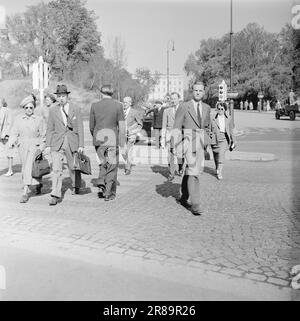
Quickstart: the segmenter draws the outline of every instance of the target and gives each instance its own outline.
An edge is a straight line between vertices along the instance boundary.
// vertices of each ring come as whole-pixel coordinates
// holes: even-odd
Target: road
[[[289,272],[292,266],[300,263],[300,245],[299,198],[298,194],[300,179],[298,174],[300,155],[299,130],[300,119],[295,121],[275,120],[273,113],[236,112],[236,127],[244,134],[238,137],[238,150],[249,153],[270,153],[275,155],[276,160],[271,162],[237,161],[227,161],[224,170],[224,181],[217,181],[212,171],[212,161],[208,161],[201,182],[202,191],[201,202],[205,214],[197,218],[175,202],[180,186],[180,177],[171,183],[166,182],[167,170],[165,164],[136,164],[131,176],[125,176],[121,168],[119,175],[118,198],[113,202],[104,202],[96,198],[96,188],[93,184],[97,171],[97,164],[87,135],[87,150],[92,159],[93,177],[85,176],[85,187],[82,194],[73,196],[67,188],[70,180],[64,179],[65,194],[62,203],[55,207],[49,207],[50,177],[45,178],[44,195],[31,198],[27,204],[18,203],[21,190],[20,172],[9,178],[3,176],[6,167],[5,158],[1,157],[0,196],[0,265],[4,266],[8,276],[6,290],[0,290],[3,299],[104,299],[133,299],[234,300],[240,299],[253,300],[266,299],[285,300],[298,299],[300,293],[290,288]]]

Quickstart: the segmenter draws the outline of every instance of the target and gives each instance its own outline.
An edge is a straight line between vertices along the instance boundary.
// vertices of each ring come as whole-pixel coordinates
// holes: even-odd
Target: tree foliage
[[[296,70],[297,60],[299,66],[299,48],[296,43],[299,41],[299,33],[294,30],[288,25],[283,28],[280,33],[271,33],[266,31],[256,23],[250,23],[242,30],[233,36],[233,89],[238,92],[242,99],[250,98],[255,101],[259,91],[263,91],[266,99],[284,99],[296,80]],[[200,47],[194,54],[190,54],[187,59],[185,65],[185,70],[187,74],[191,76],[191,79],[200,78],[208,85],[208,100],[215,98],[218,94],[218,84],[224,79],[229,86],[230,80],[230,41],[229,34],[225,34],[221,39],[209,39],[201,41]]]

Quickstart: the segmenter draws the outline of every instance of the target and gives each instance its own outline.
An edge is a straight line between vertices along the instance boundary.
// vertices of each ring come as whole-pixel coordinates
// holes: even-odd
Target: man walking
[[[84,139],[83,122],[81,116],[80,110],[68,102],[68,96],[70,93],[67,89],[66,85],[57,85],[56,93],[58,104],[53,106],[49,111],[49,115],[46,136],[46,147],[45,154],[48,154],[51,150],[52,166],[53,171],[52,182],[52,190],[49,205],[56,205],[58,201],[61,197],[62,179],[64,156],[66,156],[67,164],[69,169],[70,177],[72,181],[72,194],[79,194],[81,185],[81,175],[79,171],[73,169],[73,157],[75,152],[83,153],[84,143]]]
[[[132,107],[132,97],[125,97],[123,100],[124,115],[125,119],[126,132],[127,136],[126,145],[122,154],[125,161],[125,175],[129,175],[131,172],[131,168],[133,159],[133,147],[136,142],[137,135],[141,130],[143,126],[143,120],[141,112],[140,112]]]
[[[163,113],[165,109],[165,107],[163,107],[163,102],[159,100],[158,99],[155,103],[154,108],[152,108],[146,113],[146,117],[149,113],[153,112],[152,129],[154,130],[155,140],[155,145],[156,149],[159,149],[161,146],[161,137],[162,125]]]
[[[181,148],[182,148],[186,163],[187,164],[185,173],[182,180],[181,189],[181,197],[179,201],[183,206],[189,207],[194,215],[201,215],[200,200],[200,177],[203,172],[204,164],[204,148],[208,145],[210,138],[210,125],[211,121],[210,116],[210,106],[202,102],[202,99],[205,93],[204,83],[200,82],[196,82],[193,86],[193,99],[187,102],[184,102],[179,108],[176,114],[175,119],[173,132],[177,143],[179,142]],[[183,130],[183,137],[180,136]]]
[[[124,114],[122,104],[111,98],[113,95],[113,89],[111,85],[103,85],[100,91],[103,97],[101,101],[92,104],[90,112],[90,120],[89,125],[91,134],[93,137],[93,142],[100,162],[99,169],[99,176],[97,182],[99,198],[105,198],[105,201],[109,201],[115,199],[116,195],[117,175],[119,159],[119,144],[123,149],[125,142],[125,129]]]
[[[180,96],[176,91],[171,94],[171,106],[165,110],[163,114],[162,129],[162,144],[163,148],[168,148],[168,164],[169,172],[168,181],[172,181],[174,178],[177,171],[178,176],[182,174],[183,158],[178,158],[176,162],[175,157],[175,152],[174,137],[170,134],[172,134],[172,130],[174,125],[175,115],[178,109]]]

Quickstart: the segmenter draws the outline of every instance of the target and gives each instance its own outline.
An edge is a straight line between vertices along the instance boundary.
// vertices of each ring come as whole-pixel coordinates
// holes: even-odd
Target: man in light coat
[[[181,189],[181,197],[179,201],[183,206],[190,207],[190,209],[194,215],[201,215],[202,213],[200,206],[200,183],[204,167],[204,149],[210,142],[210,127],[211,123],[210,112],[210,106],[202,102],[205,92],[205,88],[203,83],[198,81],[193,84],[193,99],[187,102],[182,103],[176,114],[173,131],[177,148],[177,155],[183,154],[186,162],[186,169],[182,180]],[[183,131],[183,138],[181,134]]]
[[[132,107],[132,98],[128,96],[123,99],[124,117],[125,117],[126,133],[126,146],[122,151],[122,155],[125,161],[125,175],[131,174],[131,170],[133,158],[133,147],[136,142],[137,136],[141,130],[143,126],[143,118],[141,112],[140,112]]]
[[[178,158],[176,161],[175,152],[174,140],[172,136],[172,132],[174,124],[175,119],[175,115],[179,107],[179,103],[180,95],[176,92],[171,92],[171,107],[165,109],[163,114],[162,129],[162,147],[168,149],[168,164],[169,172],[168,181],[172,181],[174,179],[176,172],[178,175],[182,175],[183,158]]]

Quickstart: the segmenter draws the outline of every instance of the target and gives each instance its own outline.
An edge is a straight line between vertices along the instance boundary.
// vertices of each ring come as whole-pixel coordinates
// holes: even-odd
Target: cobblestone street
[[[44,180],[43,196],[32,196],[27,204],[19,204],[21,192],[21,176],[20,171],[9,178],[3,176],[6,166],[6,159],[1,156],[0,197],[0,251],[2,246],[31,248],[46,253],[48,248],[53,246],[64,255],[76,251],[78,260],[86,255],[112,255],[127,259],[139,260],[151,266],[152,262],[162,267],[172,266],[188,271],[192,270],[212,273],[245,286],[246,295],[248,282],[255,286],[266,285],[271,291],[283,291],[285,298],[296,298],[297,292],[290,289],[290,269],[300,263],[300,231],[299,208],[300,199],[297,192],[300,186],[299,168],[300,152],[300,144],[297,140],[287,144],[284,140],[276,142],[267,135],[274,132],[271,125],[275,122],[273,115],[267,115],[268,123],[264,126],[270,130],[260,129],[254,131],[250,120],[250,127],[242,126],[245,134],[239,138],[238,151],[274,153],[276,161],[227,161],[224,170],[224,181],[218,181],[213,172],[213,161],[208,161],[201,182],[201,202],[204,213],[201,217],[194,216],[187,210],[176,203],[181,180],[178,176],[172,183],[166,182],[167,168],[164,164],[138,164],[133,168],[132,175],[125,176],[121,164],[118,177],[119,183],[116,200],[112,202],[105,202],[97,198],[94,180],[97,175],[97,165],[92,147],[87,147],[87,152],[93,163],[93,176],[84,176],[85,187],[80,195],[71,195],[69,188],[69,179],[64,180],[65,193],[63,201],[55,207],[48,206],[51,183],[49,175]],[[246,113],[236,113],[236,124],[243,124]],[[297,134],[297,127],[283,128],[280,132]],[[281,126],[300,124],[297,120]],[[251,117],[267,116],[251,114]],[[15,169],[20,170],[20,166],[16,164]],[[255,292],[248,297],[255,298]],[[236,289],[231,288],[232,293],[236,293]]]

